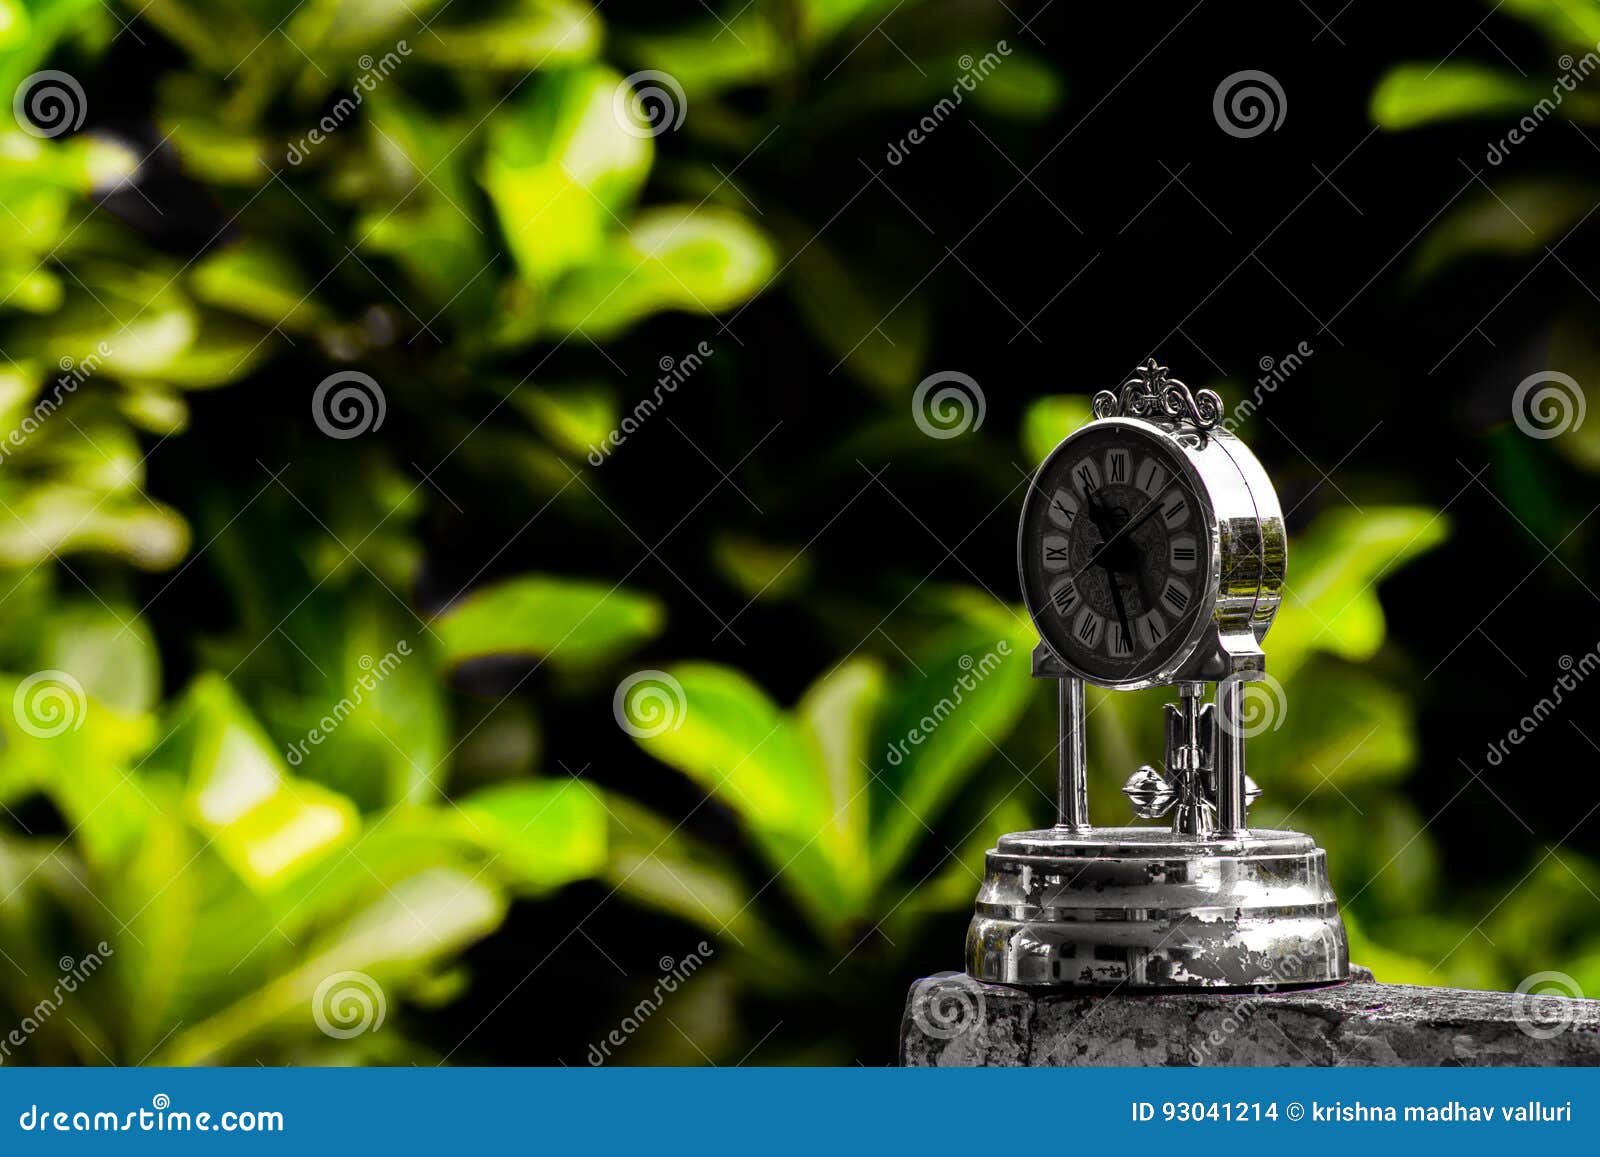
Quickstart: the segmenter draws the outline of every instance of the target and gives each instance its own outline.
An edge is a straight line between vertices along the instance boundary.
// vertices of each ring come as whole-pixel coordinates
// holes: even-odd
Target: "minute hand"
[[[1141,523],[1158,509],[1161,501],[1173,489],[1173,484],[1169,484],[1138,513],[1127,521],[1109,538],[1104,539],[1097,550],[1073,576],[1074,580],[1096,564],[1103,553],[1124,534]]]

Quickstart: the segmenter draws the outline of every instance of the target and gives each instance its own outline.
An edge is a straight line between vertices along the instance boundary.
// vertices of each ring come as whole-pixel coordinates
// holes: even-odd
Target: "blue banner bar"
[[[1600,1071],[1589,1069],[1399,1069],[755,1070],[407,1069],[324,1070],[252,1069],[0,1070],[0,1150],[6,1152],[164,1150],[186,1147],[356,1153],[369,1157],[439,1146],[455,1155],[513,1146],[515,1152],[577,1155],[634,1151],[651,1157],[855,1153],[1006,1155],[1025,1151],[1076,1153],[1083,1144],[1291,1146],[1296,1154],[1362,1154],[1371,1146],[1447,1144],[1452,1152],[1529,1150],[1591,1154],[1600,1135]]]

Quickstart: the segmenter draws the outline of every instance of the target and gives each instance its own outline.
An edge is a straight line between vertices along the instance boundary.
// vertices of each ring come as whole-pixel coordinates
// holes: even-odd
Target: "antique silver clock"
[[[1282,515],[1269,478],[1244,443],[1220,427],[1222,400],[1208,389],[1195,393],[1150,359],[1117,390],[1096,394],[1093,420],[1063,439],[1038,469],[1020,519],[1018,557],[1022,591],[1041,641],[1033,656],[1034,675],[1057,680],[1060,717],[1057,824],[1051,828],[1007,835],[986,855],[986,873],[968,935],[966,968],[977,979],[1012,984],[1175,987],[1240,987],[1326,983],[1348,977],[1347,943],[1320,847],[1299,833],[1248,828],[1247,809],[1258,792],[1246,772],[1246,685],[1265,676],[1264,640],[1278,606],[1288,553]],[[1172,686],[1178,702],[1166,704],[1163,765],[1136,768],[1123,789],[1140,819],[1170,818],[1167,826],[1091,827],[1088,814],[1084,685],[1120,690]]]

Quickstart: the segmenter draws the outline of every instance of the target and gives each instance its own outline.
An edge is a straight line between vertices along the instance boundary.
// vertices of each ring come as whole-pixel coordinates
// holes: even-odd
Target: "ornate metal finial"
[[[1149,358],[1124,381],[1117,392],[1102,389],[1093,398],[1093,410],[1096,418],[1123,416],[1151,417],[1159,413],[1171,419],[1190,421],[1198,430],[1211,430],[1222,418],[1223,404],[1219,395],[1208,388],[1193,392],[1184,382],[1168,377],[1168,368]]]

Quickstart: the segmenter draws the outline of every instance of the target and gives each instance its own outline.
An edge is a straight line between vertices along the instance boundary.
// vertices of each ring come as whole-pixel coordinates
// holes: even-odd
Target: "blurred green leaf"
[[[809,733],[740,672],[708,664],[680,664],[666,672],[679,688],[657,682],[630,690],[619,708],[638,727],[637,742],[651,755],[678,770],[741,817],[751,837],[820,930],[835,931],[850,910],[837,863],[830,858],[834,840],[819,843],[818,837],[834,825],[834,786]],[[681,702],[653,704],[645,697],[659,693],[681,696]],[[669,724],[657,727],[647,711],[661,705]]]
[[[129,857],[98,879],[103,902],[126,925],[114,939],[117,955],[110,964],[122,1005],[127,1011],[128,1048],[147,1054],[170,1029],[173,1010],[181,1005],[194,985],[190,963],[197,943],[205,939],[200,926],[201,893],[208,882],[203,870],[195,870],[197,857],[205,864],[203,842],[180,818],[177,807],[166,810],[171,798],[164,798],[162,806],[152,806],[139,827],[140,839]]]
[[[795,239],[795,255],[787,270],[791,294],[814,336],[847,368],[868,384],[886,391],[904,391],[914,383],[925,360],[931,332],[929,309],[921,298],[875,285],[868,275],[846,263],[825,241]]]
[[[469,178],[470,153],[460,147],[467,126],[440,120],[405,98],[394,86],[379,89],[365,106],[371,132],[368,146],[380,180],[392,197],[363,213],[355,228],[361,246],[390,257],[404,270],[412,285],[441,313],[448,311],[458,319],[481,316],[493,297],[496,256],[490,252],[484,229],[475,218],[482,197]]]
[[[185,172],[193,178],[227,186],[240,185],[252,188],[270,180],[273,168],[283,168],[283,159],[289,155],[286,147],[268,143],[246,119],[230,115],[220,86],[214,77],[185,72],[164,74],[158,81],[156,119],[164,139],[176,153]]]
[[[312,944],[303,963],[199,1024],[184,1028],[158,1054],[159,1063],[189,1065],[218,1060],[232,1049],[290,1018],[305,1018],[322,985],[343,974],[360,973],[342,978],[364,992],[374,1011],[369,1021],[376,1030],[376,1002],[382,997],[385,1007],[395,994],[383,993],[384,982],[403,978],[429,963],[465,946],[499,924],[505,903],[489,886],[461,870],[433,868],[398,882],[341,926]],[[326,1003],[317,1009],[325,1019],[335,1010]],[[328,1001],[328,989],[321,989],[322,1000]]]
[[[1361,511],[1340,508],[1322,515],[1291,545],[1288,582],[1271,632],[1270,671],[1286,683],[1317,649],[1357,661],[1371,658],[1385,639],[1385,620],[1376,587],[1390,571],[1444,541],[1450,525],[1446,516],[1421,507],[1368,507]]]
[[[1435,65],[1413,64],[1394,67],[1382,79],[1372,95],[1370,113],[1376,125],[1391,131],[1410,129],[1441,120],[1528,112],[1539,100],[1550,97],[1548,88],[1492,67],[1468,61],[1446,61]]]
[[[184,733],[167,741],[185,752],[189,790],[187,806],[199,827],[210,835],[220,856],[252,887],[270,890],[322,860],[352,837],[359,823],[354,806],[344,797],[310,781],[292,779],[282,758],[236,695],[218,677],[205,676],[190,689],[182,709]]]
[[[1371,969],[1380,982],[1390,984],[1433,985],[1439,983],[1436,971],[1423,961],[1385,947],[1374,941],[1350,914],[1341,912],[1348,938],[1351,961]]]
[[[1422,819],[1406,801],[1392,796],[1360,796],[1354,807],[1349,797],[1341,798],[1325,785],[1316,795],[1315,827],[1319,839],[1344,851],[1342,862],[1332,866],[1342,911],[1364,912],[1417,913],[1424,911],[1438,881],[1439,855]]]
[[[118,555],[143,569],[162,570],[174,565],[186,552],[189,540],[187,526],[175,512],[142,496],[126,495],[64,483],[36,483],[23,495],[6,498],[0,509],[0,565],[34,565],[46,559],[80,551],[94,551]]]
[[[767,542],[740,535],[724,534],[716,536],[712,545],[713,559],[721,572],[746,598],[776,601],[789,597],[809,584],[812,572],[810,556],[804,550]]]
[[[624,78],[607,68],[591,67],[540,74],[527,83],[513,102],[500,108],[491,122],[482,180],[492,199],[507,245],[525,276],[535,285],[546,286],[597,255],[609,234],[621,227],[649,171],[653,151],[650,137],[629,127],[616,113],[615,102]]]
[[[554,68],[594,59],[602,39],[602,26],[595,9],[574,0],[496,0],[484,9],[465,11],[446,10],[432,26],[434,35],[419,37],[415,47],[418,57],[445,65],[469,69],[518,69]]]
[[[23,198],[43,190],[86,194],[129,177],[137,171],[140,158],[125,145],[113,140],[88,135],[44,140],[7,126],[0,129],[0,186],[7,192],[7,207],[24,221]],[[65,209],[66,202],[60,201],[55,204],[57,214]]]
[[[607,824],[604,801],[590,786],[575,778],[562,781],[527,781],[494,786],[469,796],[459,804],[460,831],[490,854],[492,871],[526,893],[538,894],[599,872],[606,860]]]
[[[59,308],[63,300],[64,292],[61,280],[47,270],[14,264],[0,267],[0,302],[13,308],[35,313],[49,313]]]
[[[130,607],[113,607],[95,599],[67,603],[47,622],[38,659],[41,667],[70,671],[92,697],[131,715],[155,707],[161,692],[159,654],[148,624]]]
[[[402,41],[409,47],[408,35],[427,36],[412,33],[418,24],[439,12],[449,0],[311,0],[293,11],[284,27],[286,35],[312,58],[347,69],[353,61],[365,71],[370,65],[361,64],[357,55],[368,48],[375,53],[392,49]]]
[[[1356,668],[1305,666],[1285,689],[1281,710],[1274,710],[1273,727],[1252,739],[1251,758],[1254,767],[1268,770],[1258,778],[1273,785],[1274,796],[1281,796],[1285,811],[1301,798],[1301,792],[1354,790],[1369,782],[1393,782],[1409,769],[1418,752],[1409,703],[1395,689]]]
[[[269,327],[281,327],[294,331],[303,330],[323,317],[321,307],[311,299],[312,287],[286,255],[262,243],[248,239],[209,254],[194,265],[190,275],[195,297],[202,302],[251,318]]]
[[[1024,615],[1014,613],[950,628],[915,656],[916,668],[897,685],[879,719],[870,759],[873,770],[873,871],[878,880],[888,879],[910,852],[916,841],[964,783],[984,763],[1001,755],[1001,747],[1034,693],[1030,656],[1038,637]]]
[[[614,391],[605,386],[588,384],[568,387],[536,387],[518,388],[511,395],[512,402],[530,418],[550,441],[574,457],[586,457],[592,448],[603,446],[609,433],[618,427],[618,411]]]
[[[162,364],[152,375],[156,381],[147,381],[142,373],[130,372],[125,381],[137,388],[150,389],[168,386],[178,389],[207,389],[237,381],[252,371],[278,348],[273,343],[284,340],[251,324],[213,314],[201,317],[201,327],[184,350]]]
[[[972,99],[978,107],[993,115],[1022,120],[1035,120],[1048,116],[1059,106],[1064,94],[1064,87],[1059,74],[1050,62],[1014,48],[1001,65],[987,75],[973,90]]]
[[[1538,904],[1508,900],[1495,907],[1485,921],[1487,934],[1511,956],[1516,968],[1528,972],[1546,969],[1552,954],[1564,955],[1577,949],[1594,949],[1592,913],[1595,895],[1600,894],[1600,867],[1579,851],[1559,846],[1540,850],[1532,866],[1511,873],[1521,882],[1516,891],[1541,898]]]
[[[1444,214],[1419,246],[1407,274],[1414,285],[1462,258],[1479,256],[1516,257],[1543,252],[1546,246],[1554,244],[1584,218],[1594,204],[1595,189],[1589,185],[1544,178],[1512,178],[1493,191],[1476,192]]]
[[[778,975],[793,974],[793,952],[780,947],[773,933],[764,926],[744,884],[728,856],[691,837],[680,825],[670,825],[650,811],[623,797],[606,796],[609,853],[604,871],[605,881],[639,901],[660,909],[719,936],[725,935],[774,967]]]
[[[829,39],[856,21],[878,16],[887,16],[902,7],[900,0],[805,0],[799,5],[804,11],[808,30],[819,40]],[[917,7],[917,0],[913,0],[911,7]]]
[[[189,348],[199,330],[199,320],[193,305],[174,288],[159,289],[159,283],[148,285],[152,295],[143,298],[137,285],[124,297],[73,295],[61,309],[45,318],[31,319],[17,327],[12,356],[33,358],[46,364],[68,366],[94,359],[98,372],[132,378],[157,378]]]
[[[550,660],[554,665],[577,667],[609,662],[660,632],[665,611],[656,599],[622,587],[539,576],[527,576],[502,581],[476,590],[439,614],[432,623],[446,662],[457,663],[493,655],[523,655]]]
[[[219,10],[199,0],[150,0],[137,13],[206,65],[220,74],[232,71],[268,33],[270,27],[262,27],[245,4],[231,5]]]
[[[0,695],[12,709],[0,714],[4,743],[0,750],[0,795],[15,802],[37,791],[51,801],[74,835],[75,855],[98,872],[117,861],[137,842],[149,818],[162,809],[140,783],[127,775],[137,756],[156,739],[155,720],[145,714],[129,714],[91,698],[72,671],[45,669],[0,676]]]
[[[560,338],[577,331],[597,339],[609,338],[647,315],[670,309],[711,314],[739,304],[761,289],[774,271],[774,254],[764,235],[737,213],[709,208],[663,207],[640,213],[622,238],[613,238],[594,259],[563,278],[551,300],[544,330]]]
[[[1092,418],[1091,398],[1085,395],[1058,395],[1032,399],[1025,410],[1021,435],[1023,448],[1029,462],[1037,466],[1061,440]]]
[[[866,899],[873,880],[870,873],[859,869],[871,859],[868,839],[871,809],[870,776],[870,747],[874,726],[886,694],[886,679],[879,665],[869,660],[858,658],[847,660],[811,685],[795,708],[795,714],[814,751],[813,759],[823,772],[828,792],[827,816],[816,836],[837,870],[849,904],[856,910]]]
[[[1572,0],[1505,0],[1503,10],[1533,23],[1555,40],[1590,50],[1600,43],[1600,14],[1593,6]]]
[[[748,6],[735,13],[666,30],[628,37],[624,46],[628,58],[671,76],[684,90],[688,102],[707,101],[723,91],[777,77],[794,57],[793,50],[761,6]]]

